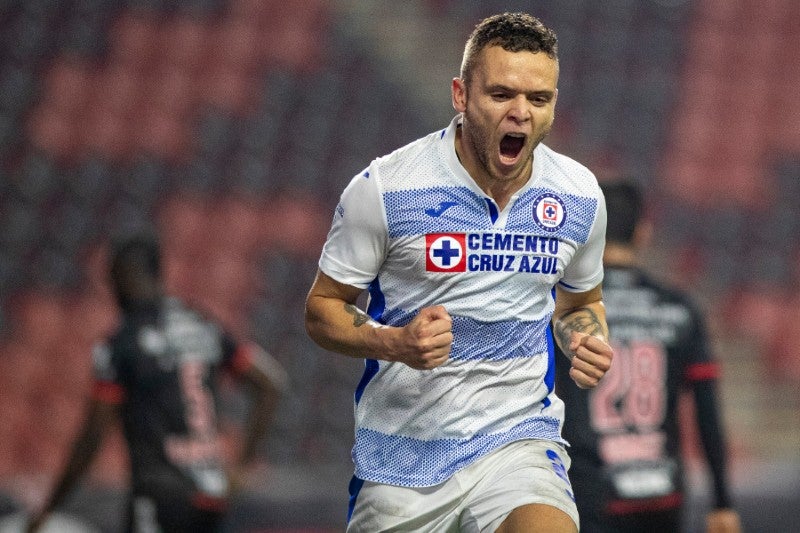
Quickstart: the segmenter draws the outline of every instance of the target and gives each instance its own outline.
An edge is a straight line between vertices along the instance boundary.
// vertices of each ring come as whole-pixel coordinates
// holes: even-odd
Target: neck
[[[488,196],[494,200],[500,210],[504,209],[513,195],[523,187],[531,177],[533,157],[531,157],[520,173],[515,176],[504,177],[500,178],[495,176],[486,168],[469,148],[469,141],[464,138],[463,126],[458,126],[454,145],[456,154],[459,161],[481,190]]]

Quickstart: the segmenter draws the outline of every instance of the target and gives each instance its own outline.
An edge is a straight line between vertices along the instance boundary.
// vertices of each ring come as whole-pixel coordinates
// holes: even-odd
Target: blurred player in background
[[[121,418],[130,458],[132,489],[128,512],[127,531],[204,532],[218,531],[234,485],[246,464],[255,457],[258,444],[266,429],[286,379],[283,368],[268,354],[252,342],[237,343],[217,325],[175,298],[165,295],[162,288],[160,250],[156,239],[144,236],[123,240],[114,247],[110,270],[112,286],[122,313],[121,327],[105,343],[96,347],[94,353],[95,384],[87,416],[64,469],[43,509],[30,520],[29,531],[35,531],[61,502],[90,464],[106,430],[118,414]],[[218,398],[217,378],[221,370],[230,371],[241,379],[251,394],[251,403],[240,463],[231,475],[225,471],[218,434],[217,402]]]
[[[615,354],[614,365],[597,388],[582,391],[570,385],[567,365],[557,365],[557,390],[566,404],[565,438],[571,445],[572,468],[570,473],[582,524],[581,531],[587,533],[675,533],[681,530],[681,511],[685,494],[679,432],[678,408],[679,394],[685,390],[693,391],[696,408],[696,421],[713,481],[714,508],[707,516],[708,532],[738,533],[740,529],[738,514],[733,510],[726,482],[726,449],[716,398],[717,365],[713,360],[702,316],[684,295],[651,279],[641,268],[640,259],[652,229],[644,215],[643,196],[633,181],[601,182],[607,204],[608,220],[606,237],[604,295],[611,342]]]
[[[311,337],[326,349],[365,359],[365,372],[355,394],[356,437],[348,532],[417,531],[576,532],[578,518],[568,479],[569,458],[562,444],[563,402],[553,393],[554,351],[550,326],[571,360],[571,375],[579,387],[595,387],[611,363],[600,289],[606,211],[596,179],[586,167],[540,143],[551,130],[557,96],[558,65],[556,35],[532,15],[507,12],[479,22],[466,43],[460,76],[452,80],[452,104],[458,114],[447,127],[374,161],[351,181],[341,197],[306,305],[306,326]],[[355,306],[363,292],[369,291],[368,313]]]

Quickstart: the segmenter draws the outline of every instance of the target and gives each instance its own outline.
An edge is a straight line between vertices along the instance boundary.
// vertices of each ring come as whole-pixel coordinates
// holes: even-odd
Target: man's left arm
[[[706,518],[706,532],[711,533],[740,533],[741,525],[738,512],[733,508],[727,482],[727,455],[726,444],[719,411],[717,396],[716,379],[710,377],[696,381],[693,385],[695,408],[695,417],[699,433],[700,441],[703,447],[712,478],[714,490],[714,508],[708,512]],[[706,368],[715,368],[717,365],[707,365]]]
[[[255,458],[259,442],[264,435],[275,413],[280,397],[288,386],[288,376],[282,365],[268,352],[253,342],[245,342],[238,349],[247,353],[246,359],[247,363],[240,371],[240,377],[248,390],[251,402],[246,423],[246,431],[243,448],[239,458],[240,468],[249,463]]]
[[[555,308],[552,321],[555,341],[571,361],[570,376],[580,388],[594,388],[610,367],[614,353],[608,343],[608,329],[602,295],[601,284],[588,291],[582,292],[570,292],[556,285]]]

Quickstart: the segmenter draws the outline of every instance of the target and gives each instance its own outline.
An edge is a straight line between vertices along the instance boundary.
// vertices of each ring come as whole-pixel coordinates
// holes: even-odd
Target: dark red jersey
[[[678,397],[683,390],[694,390],[696,395],[714,395],[713,381],[718,372],[710,350],[703,317],[685,295],[655,282],[639,269],[606,267],[603,291],[611,344],[614,350],[612,366],[596,388],[588,390],[578,388],[568,375],[569,363],[561,353],[557,358],[557,392],[567,405],[563,435],[570,445],[569,451],[572,461],[570,476],[582,519],[605,515],[625,515],[677,509],[681,506],[684,491],[678,416]],[[728,499],[721,484],[723,453],[719,448],[708,457],[717,481],[717,499]],[[703,434],[719,444],[719,430],[713,402],[703,401],[710,422]]]
[[[156,495],[161,494],[182,495],[202,506],[214,506],[223,503],[228,491],[228,483],[223,469],[218,431],[216,376],[223,367],[238,368],[243,350],[237,351],[237,345],[218,325],[173,298],[164,298],[160,307],[126,314],[119,330],[106,343],[95,348],[94,361],[96,381],[95,394],[100,400],[120,403],[124,433],[129,449],[133,490],[134,494]]]

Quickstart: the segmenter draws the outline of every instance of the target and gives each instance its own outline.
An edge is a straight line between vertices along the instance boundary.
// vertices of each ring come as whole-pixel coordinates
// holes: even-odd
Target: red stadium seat
[[[110,44],[108,64],[124,65],[137,71],[146,70],[161,52],[158,47],[159,43],[159,25],[158,16],[129,12],[123,14],[115,20],[110,30],[108,39]]]
[[[81,154],[95,154],[105,157],[109,157],[115,161],[125,161],[130,157],[134,148],[132,143],[130,117],[126,115],[109,111],[106,107],[100,106],[91,109],[84,118],[83,127],[76,133],[81,145]]]
[[[81,137],[76,134],[77,119],[73,114],[49,107],[39,107],[32,111],[27,120],[26,129],[29,140],[33,146],[58,160],[69,160],[74,155],[83,151],[80,141]]]
[[[202,68],[208,54],[215,45],[212,38],[212,24],[209,20],[195,17],[177,16],[161,21],[157,31],[158,35],[159,53],[156,61],[160,68],[178,70],[194,76]]]
[[[159,106],[144,104],[136,112],[133,127],[133,139],[134,145],[140,152],[153,155],[173,163],[185,160],[190,144],[190,133],[187,122],[180,117],[164,113]]]
[[[41,101],[46,106],[68,114],[78,114],[84,110],[96,82],[94,68],[87,62],[73,57],[56,62],[50,67],[43,81],[43,95]]]

